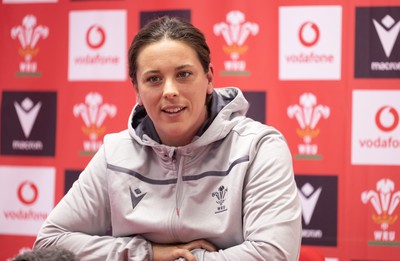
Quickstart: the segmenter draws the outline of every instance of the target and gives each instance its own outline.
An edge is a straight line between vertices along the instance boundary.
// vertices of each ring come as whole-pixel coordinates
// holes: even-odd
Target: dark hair
[[[172,17],[164,16],[151,21],[142,28],[135,36],[130,46],[128,55],[129,71],[129,75],[134,85],[137,84],[137,79],[136,75],[137,69],[137,58],[141,48],[142,48],[149,44],[165,39],[175,40],[184,42],[195,50],[205,72],[207,73],[209,69],[210,59],[210,50],[207,44],[204,36],[202,32],[190,23],[177,17]]]
[[[49,248],[44,248],[25,252],[18,255],[11,260],[13,261],[79,261],[78,257],[75,254],[68,250],[62,248],[56,247],[47,247]]]

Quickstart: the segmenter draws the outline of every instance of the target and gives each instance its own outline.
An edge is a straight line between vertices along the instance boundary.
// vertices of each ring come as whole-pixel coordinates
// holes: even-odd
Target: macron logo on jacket
[[[132,205],[132,208],[135,209],[135,208],[147,193],[142,193],[140,189],[138,188],[132,191],[132,188],[130,188],[130,192]]]

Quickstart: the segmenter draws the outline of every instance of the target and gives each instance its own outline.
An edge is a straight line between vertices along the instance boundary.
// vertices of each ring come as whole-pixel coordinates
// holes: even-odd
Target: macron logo
[[[134,209],[139,203],[147,193],[142,193],[140,189],[138,188],[137,188],[133,191],[132,192],[132,188],[130,188],[130,197],[131,195],[132,208]]]
[[[27,139],[30,135],[33,126],[36,120],[38,114],[41,107],[41,102],[38,102],[35,106],[32,101],[27,97],[22,101],[21,105],[16,102],[14,102],[14,106],[16,110],[20,124],[21,124],[25,136]]]
[[[322,189],[321,187],[316,190],[313,188],[311,184],[307,183],[302,186],[299,196],[300,196],[301,201],[302,205],[302,215],[305,223],[307,226],[310,222],[311,218],[313,214]]]
[[[395,24],[394,20],[390,15],[386,15],[381,21],[381,22],[385,27],[385,28],[381,25],[374,19],[373,20],[374,25],[377,32],[385,53],[388,58],[391,54],[394,45],[399,34],[400,28],[400,21],[399,21]]]

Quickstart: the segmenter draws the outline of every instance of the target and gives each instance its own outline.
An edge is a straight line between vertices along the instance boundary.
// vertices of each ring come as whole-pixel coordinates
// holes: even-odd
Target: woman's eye
[[[162,79],[160,77],[156,76],[152,76],[148,78],[147,77],[147,81],[151,83],[155,83],[160,81]]]
[[[192,74],[190,72],[186,71],[181,71],[183,72],[179,72],[178,75],[179,78],[186,78],[190,76]]]

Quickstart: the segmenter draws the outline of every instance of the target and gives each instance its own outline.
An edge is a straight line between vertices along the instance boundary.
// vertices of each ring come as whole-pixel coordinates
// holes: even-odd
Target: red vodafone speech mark
[[[388,106],[382,106],[384,107],[380,108],[376,114],[375,119],[376,124],[380,130],[387,132],[394,130],[397,126],[399,122],[399,115],[397,111],[392,107]],[[388,112],[392,114],[393,118],[393,123],[389,126],[384,126],[381,122],[381,114],[385,111],[383,110],[388,110]]]
[[[106,38],[103,28],[97,25],[92,25],[88,30],[86,34],[86,41],[89,46],[90,47],[94,49],[100,48],[104,43]],[[91,39],[91,34],[99,34],[100,38],[98,41],[94,42]]]
[[[18,192],[17,193],[18,195],[18,199],[23,203],[27,205],[33,204],[37,199],[38,195],[38,190],[35,184],[29,181],[24,181],[23,184],[22,182],[18,188]],[[22,193],[23,190],[26,186],[33,191],[33,196],[30,198],[26,198]]]
[[[311,22],[304,22],[300,28],[299,33],[299,39],[302,44],[307,47],[310,47],[316,44],[319,39],[320,34],[318,26],[315,23]],[[314,31],[315,35],[314,39],[311,41],[306,41],[303,36],[304,30],[307,30],[305,29],[310,29]]]

